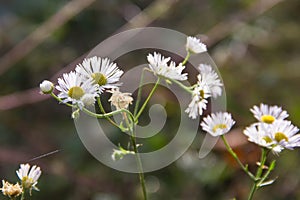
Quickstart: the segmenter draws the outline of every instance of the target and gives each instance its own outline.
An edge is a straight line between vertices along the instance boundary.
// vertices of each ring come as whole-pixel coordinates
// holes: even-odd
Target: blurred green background
[[[250,163],[250,170],[254,167],[259,154],[257,147],[246,142],[239,129],[254,121],[248,109],[255,104],[263,103],[280,105],[290,113],[289,119],[293,121],[295,125],[300,126],[300,97],[299,92],[300,70],[300,1],[239,0],[159,0],[155,1],[145,0],[76,0],[71,1],[53,0],[0,0],[0,7],[0,179],[6,179],[10,181],[17,181],[15,171],[20,163],[39,164],[44,172],[38,184],[41,192],[34,192],[32,199],[93,200],[108,200],[141,199],[137,174],[129,174],[116,171],[105,166],[91,156],[80,141],[73,123],[70,109],[40,95],[37,87],[43,79],[51,79],[55,82],[56,73],[73,69],[85,53],[102,41],[115,33],[134,27],[155,26],[173,29],[189,35],[201,34],[208,47],[208,51],[219,68],[226,88],[228,108],[237,122],[230,141],[244,161]],[[218,200],[223,199],[245,199],[250,188],[250,181],[228,156],[220,144],[205,158],[200,161],[197,155],[204,134],[199,134],[193,144],[183,157],[166,168],[145,175],[151,199],[193,200],[200,199]],[[300,164],[299,151],[283,151],[279,156],[272,156],[278,160],[276,169],[271,177],[278,178],[273,185],[257,192],[255,199],[281,200],[286,199],[300,199]],[[160,135],[150,143],[155,148],[167,143],[166,138]],[[176,124],[176,112],[170,111],[169,127]],[[29,162],[33,158],[58,149],[57,153]],[[139,57],[126,61],[132,65],[136,64],[136,60],[145,62],[145,57]]]

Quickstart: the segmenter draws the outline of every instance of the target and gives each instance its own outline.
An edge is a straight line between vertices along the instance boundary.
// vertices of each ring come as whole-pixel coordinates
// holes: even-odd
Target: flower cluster
[[[105,90],[113,94],[109,101],[118,109],[126,108],[127,110],[129,104],[131,104],[133,100],[129,93],[122,93],[118,90],[120,85],[119,80],[123,73],[116,64],[112,62],[107,58],[93,57],[84,59],[82,63],[77,65],[74,71],[65,74],[60,78],[58,78],[58,85],[54,86],[52,82],[45,80],[40,84],[41,93],[46,94],[50,94],[55,97],[61,102],[71,106],[79,108],[80,110],[94,104],[96,100]],[[186,111],[191,118],[195,119],[197,116],[201,116],[206,108],[210,97],[216,98],[222,94],[222,84],[217,74],[210,65],[200,64],[198,68],[200,74],[197,76],[198,80],[196,84],[186,90],[192,94],[192,99]],[[165,57],[159,53],[155,52],[147,56],[150,71],[155,75],[164,79],[169,82],[183,81],[188,79],[188,74],[183,72],[187,60],[191,53],[201,53],[207,51],[206,46],[198,38],[188,36],[186,44],[186,49],[188,53],[187,58],[182,62],[177,65],[170,57]],[[53,92],[54,88],[60,92],[56,97]]]
[[[200,117],[203,113],[203,111],[207,109],[208,98],[212,97],[216,98],[222,94],[222,88],[223,84],[221,82],[217,74],[212,68],[210,65],[202,64],[200,64],[198,68],[200,72],[200,73],[197,77],[198,80],[196,85],[194,85],[194,88],[192,92],[192,100],[188,106],[187,110],[186,111],[192,119],[194,119],[199,115]]]
[[[90,58],[84,59],[82,63],[77,65],[74,71],[63,74],[62,78],[58,78],[58,85],[55,86],[55,89],[60,92],[57,96],[58,100],[65,104],[77,107],[82,110],[85,107],[95,104],[96,98],[100,96],[102,93],[111,89],[109,92],[113,93],[115,92],[120,93],[118,88],[121,84],[119,81],[123,73],[123,71],[119,69],[116,63],[111,62],[108,58],[102,58],[94,56]],[[40,84],[41,93],[46,94],[53,94],[54,87],[52,82],[45,80]]]
[[[287,112],[280,107],[276,106],[270,106],[263,104],[259,106],[254,106],[251,110],[254,116],[258,121],[252,124],[244,130],[244,134],[247,136],[249,141],[257,144],[261,146],[272,150],[273,152],[278,153],[284,149],[288,149],[292,150],[296,147],[300,147],[300,134],[298,134],[299,130],[295,125],[293,125],[291,121],[285,120],[289,116]]]
[[[20,183],[12,184],[4,180],[2,180],[2,188],[0,188],[1,192],[2,190],[3,195],[7,196],[12,199],[14,199],[20,195],[24,196],[25,191],[28,189],[31,195],[32,188],[33,190],[40,191],[37,187],[38,180],[42,172],[41,172],[40,168],[35,165],[31,167],[31,170],[29,164],[20,164],[20,169],[16,171],[17,175],[20,179]]]
[[[198,81],[192,88],[187,90],[192,94],[192,99],[186,110],[185,110],[192,119],[194,119],[203,114],[203,110],[207,108],[208,99],[211,97],[216,98],[222,94],[222,84],[217,74],[210,65],[204,64],[200,64],[198,68],[200,73],[197,77]],[[159,53],[155,52],[152,54],[148,54],[147,58],[149,65],[150,70],[157,76],[161,77],[170,81],[183,81],[188,79],[188,73],[182,73],[185,68],[185,61],[176,65],[175,61],[169,61],[172,59],[169,57],[166,58]],[[191,53],[201,53],[207,51],[206,46],[198,39],[194,37],[187,37],[186,48],[188,54],[187,59]]]
[[[200,63],[198,69],[197,82],[191,86],[186,86],[182,82],[188,80],[188,74],[184,72],[189,58],[192,54],[202,53],[207,51],[206,45],[202,43],[198,38],[188,36],[186,42],[186,56],[184,60],[178,64],[170,59],[172,57],[166,57],[159,53],[155,52],[147,55],[148,66],[147,70],[154,74],[157,78],[157,81],[143,104],[139,106],[142,90],[138,87],[138,93],[133,113],[127,108],[132,104],[133,100],[131,93],[124,93],[120,91],[119,86],[121,86],[120,79],[124,72],[118,68],[117,64],[112,62],[108,58],[94,57],[84,59],[82,63],[77,65],[74,71],[63,74],[56,85],[49,81],[45,80],[40,84],[41,94],[49,94],[60,102],[77,109],[72,114],[73,119],[77,119],[81,111],[98,118],[105,118],[112,124],[117,127],[123,132],[128,132],[131,139],[128,146],[128,150],[121,147],[114,149],[111,156],[112,160],[116,161],[122,159],[127,155],[135,155],[138,167],[140,170],[140,179],[145,199],[147,197],[141,161],[138,152],[138,145],[136,143],[136,136],[135,127],[138,123],[140,117],[146,106],[161,80],[165,80],[169,84],[176,84],[181,88],[191,95],[191,100],[185,111],[191,119],[195,119],[202,116],[208,105],[209,101],[217,98],[222,95],[222,90],[223,84],[217,73],[211,65]],[[239,159],[237,155],[231,148],[224,135],[229,132],[235,123],[230,113],[224,112],[212,113],[204,118],[200,124],[203,130],[214,137],[221,136],[227,150],[233,157],[245,172],[254,182],[249,199],[251,199],[256,190],[264,185],[271,184],[274,180],[266,181],[270,172],[274,169],[275,161],[271,162],[270,166],[265,166],[267,154],[270,150],[278,154],[284,149],[293,149],[300,146],[300,136],[298,128],[285,118],[289,116],[287,112],[278,106],[270,106],[263,104],[250,109],[254,116],[258,121],[245,128],[243,132],[248,138],[249,141],[257,144],[262,147],[262,158],[255,176],[248,169],[248,165],[244,165]],[[33,166],[29,172],[30,166],[27,164],[21,166],[17,173],[22,183],[13,185],[3,180],[2,182],[3,186],[0,190],[7,196],[14,198],[24,193],[24,189],[37,190],[36,184],[41,172],[39,167]],[[104,92],[108,92],[112,94],[108,100],[117,110],[106,113],[101,103],[100,97]],[[100,114],[91,112],[87,107],[95,104],[96,99],[101,112]],[[110,117],[116,114],[123,114],[123,122],[117,123],[110,118]],[[59,93],[57,96],[53,93],[55,88]],[[265,173],[262,172],[267,169]]]

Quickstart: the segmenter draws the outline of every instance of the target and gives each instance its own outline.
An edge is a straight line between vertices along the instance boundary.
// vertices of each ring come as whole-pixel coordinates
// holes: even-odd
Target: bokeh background
[[[69,0],[0,0],[0,150],[0,179],[17,181],[15,171],[20,163],[39,164],[44,172],[38,184],[41,192],[34,192],[32,199],[58,200],[108,200],[141,199],[138,179],[136,174],[128,174],[116,171],[105,166],[92,157],[83,146],[77,134],[71,116],[71,110],[53,100],[39,94],[38,85],[44,79],[55,80],[62,72],[74,69],[75,65],[83,59],[85,54],[103,40],[116,33],[133,27],[155,26],[173,29],[189,35],[200,35],[208,46],[210,54],[219,68],[226,88],[228,108],[237,122],[234,130],[227,136],[230,142],[241,157],[253,169],[259,156],[259,148],[246,142],[240,130],[254,121],[248,108],[261,102],[280,105],[290,113],[289,119],[293,121],[295,125],[300,126],[300,97],[299,93],[300,67],[300,1],[296,0],[285,1],[281,0],[155,0]],[[218,144],[208,156],[200,161],[197,155],[203,136],[200,132],[190,149],[177,161],[164,169],[145,174],[151,199],[159,200],[164,199],[189,200],[204,199],[215,200],[236,198],[245,200],[251,183],[224,150],[222,145]],[[278,178],[274,184],[258,191],[254,199],[282,200],[287,199],[300,199],[300,165],[299,150],[282,152],[279,156],[271,156],[270,159],[277,159],[277,167],[271,177]],[[157,149],[167,143],[170,136],[164,136],[171,131],[159,135],[148,144]],[[140,57],[128,57],[124,63],[128,66],[134,66],[138,61],[145,63],[146,58]],[[176,126],[176,112],[169,109],[169,126]],[[31,161],[31,159],[52,151],[56,153]],[[127,137],[119,137],[125,142]],[[171,100],[169,108],[174,107]]]

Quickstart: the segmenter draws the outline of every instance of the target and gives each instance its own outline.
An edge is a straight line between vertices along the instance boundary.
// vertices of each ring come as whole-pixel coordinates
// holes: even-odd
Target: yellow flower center
[[[262,138],[267,142],[265,143],[271,143],[272,141],[272,139],[270,137],[266,136]]]
[[[22,183],[23,187],[28,188],[30,188],[33,184],[34,183],[33,179],[28,177],[29,176],[26,176],[22,178]]]
[[[275,121],[275,117],[274,117],[271,115],[264,115],[262,116],[261,117],[261,121],[265,123],[271,124]]]
[[[203,100],[204,98],[204,96],[205,94],[203,90],[200,90],[199,92],[200,94],[200,96]]]
[[[218,128],[219,129],[223,129],[227,128],[226,124],[218,124],[214,126],[212,130],[214,131],[212,132],[216,132]]]
[[[283,133],[281,132],[277,132],[275,135],[275,139],[278,143],[279,142],[282,140],[288,141],[288,137]]]
[[[78,100],[84,95],[84,91],[81,87],[77,86],[73,86],[75,87],[70,88],[68,92],[68,96],[74,99]]]
[[[101,73],[94,73],[91,75],[95,82],[101,86],[106,84],[107,82],[107,78]]]

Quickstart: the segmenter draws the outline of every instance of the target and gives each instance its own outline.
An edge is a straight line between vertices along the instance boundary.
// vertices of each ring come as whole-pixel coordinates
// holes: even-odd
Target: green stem
[[[121,109],[110,112],[109,113],[101,114],[94,113],[89,110],[85,108],[84,108],[81,110],[90,116],[98,118],[105,118],[110,117],[116,114],[123,113],[127,113],[133,121],[134,118],[131,112],[125,109]]]
[[[104,114],[106,114],[106,111],[104,109],[103,105],[102,105],[100,97],[97,97],[97,101],[100,111]],[[114,122],[113,120],[108,117],[105,118],[113,125],[119,128],[119,125]]]
[[[63,103],[63,102],[61,99],[52,92],[50,95],[58,101],[58,102]],[[66,105],[70,107],[77,107],[73,105],[68,103],[64,103]]]
[[[177,85],[186,91],[191,94],[193,93],[192,88],[193,90],[193,85],[192,87],[188,87],[183,84],[180,82],[176,80],[171,79],[173,80],[171,81],[177,84]]]
[[[258,188],[258,180],[262,179],[261,178],[262,173],[264,165],[266,160],[267,154],[267,152],[265,148],[262,148],[261,158],[259,167],[256,173],[255,179],[256,179],[253,184],[250,191],[248,198],[248,200],[252,200],[252,199],[254,195],[254,194]]]
[[[142,72],[140,81],[139,86],[137,97],[134,110],[134,116],[136,116],[138,109],[141,98],[142,90],[142,86],[144,79],[144,72],[149,69],[145,68],[144,68]]]
[[[84,112],[90,116],[98,118],[105,118],[110,117],[116,114],[118,114],[124,112],[128,114],[133,121],[134,117],[132,114],[132,113],[125,109],[121,109],[113,111],[108,113],[100,114],[94,113],[87,109],[83,107],[82,110]],[[55,99],[61,103],[62,103],[62,100],[59,98],[53,93],[51,93],[51,96],[55,98]],[[70,107],[75,108],[77,108],[77,106],[67,103],[63,103]]]
[[[273,160],[270,165],[267,171],[258,183],[257,186],[260,187],[260,186],[268,177],[270,173],[274,168],[275,166],[275,162],[277,161]]]
[[[262,148],[261,158],[259,167],[257,171],[256,176],[258,178],[260,178],[263,170],[264,165],[266,160],[267,154],[267,152],[265,148]]]
[[[134,121],[136,122],[144,110],[147,104],[151,98],[154,92],[158,86],[160,81],[160,78],[158,78],[157,81],[151,91],[144,103],[141,108],[137,114],[136,116],[135,114],[135,119]]]
[[[241,162],[236,154],[232,149],[226,139],[224,135],[221,136],[221,137],[224,143],[226,148],[228,151],[237,162],[247,175],[254,181],[256,180],[256,178],[248,169],[248,167],[243,165],[242,162]]]
[[[25,190],[24,188],[21,196],[21,199],[19,200],[25,200]]]
[[[182,65],[185,65],[190,57],[191,53],[188,51],[187,50],[187,54],[183,62],[182,61]]]
[[[135,156],[139,173],[139,180],[142,188],[142,192],[143,194],[144,200],[147,200],[147,193],[146,188],[145,181],[142,164],[139,154],[137,146],[136,141],[135,133],[134,124],[130,124],[130,123],[127,117],[126,113],[123,113],[124,118],[127,125],[131,133],[130,137],[134,152],[135,152]]]
[[[135,138],[134,136],[130,136],[133,147],[133,151],[134,150],[137,163],[139,172],[139,180],[141,185],[144,198],[144,200],[147,200],[147,193],[146,188],[144,175],[143,170],[142,164],[138,151],[136,143]]]

